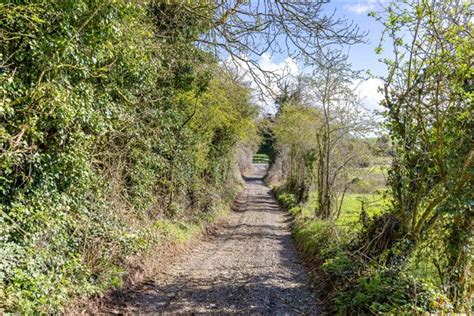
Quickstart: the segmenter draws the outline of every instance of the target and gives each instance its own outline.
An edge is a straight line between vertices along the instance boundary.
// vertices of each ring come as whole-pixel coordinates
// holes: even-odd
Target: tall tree
[[[345,175],[345,171],[360,157],[362,148],[353,146],[353,138],[362,136],[371,130],[373,124],[369,119],[368,113],[364,112],[360,105],[359,100],[354,90],[354,80],[358,78],[358,74],[352,71],[345,58],[336,61],[315,69],[310,81],[310,93],[314,105],[320,110],[322,118],[320,128],[315,136],[317,147],[316,182],[318,203],[315,211],[317,216],[324,218],[333,218],[337,216],[350,181]]]
[[[474,53],[472,49],[472,16],[466,3],[455,1],[417,1],[406,1],[402,4],[393,3],[387,13],[385,34],[393,40],[393,59],[387,60],[388,72],[384,86],[385,98],[382,103],[386,110],[387,125],[396,150],[396,155],[390,175],[390,183],[394,198],[394,211],[399,217],[404,231],[414,240],[419,239],[443,214],[439,207],[455,196],[467,186],[472,177],[471,169],[474,156],[472,145],[473,138],[472,129],[473,98],[472,83]]]

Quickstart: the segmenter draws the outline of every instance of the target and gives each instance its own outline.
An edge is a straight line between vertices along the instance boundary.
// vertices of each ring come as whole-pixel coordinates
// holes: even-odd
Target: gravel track
[[[195,248],[167,268],[139,290],[129,294],[125,302],[120,302],[128,307],[126,313],[204,314],[211,313],[221,314],[225,313],[281,315],[306,314],[310,315],[319,314],[316,299],[307,282],[308,278],[303,267],[298,261],[296,252],[292,243],[289,227],[290,220],[287,214],[280,209],[270,189],[265,186],[262,179],[266,172],[264,166],[256,164],[254,174],[245,178],[246,182],[244,191],[239,195],[224,227],[213,237],[197,244]]]

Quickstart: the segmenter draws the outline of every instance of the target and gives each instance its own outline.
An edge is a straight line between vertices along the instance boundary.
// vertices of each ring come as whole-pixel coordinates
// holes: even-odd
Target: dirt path
[[[157,276],[155,280],[137,293],[132,293],[126,303],[129,313],[243,313],[280,315],[293,314],[319,314],[315,299],[306,282],[307,278],[303,267],[299,264],[289,231],[289,218],[279,207],[270,189],[264,185],[262,178],[265,173],[264,167],[256,167],[256,174],[246,178],[246,188],[237,199],[235,209],[229,216],[227,224],[214,238],[203,242],[164,272]]]

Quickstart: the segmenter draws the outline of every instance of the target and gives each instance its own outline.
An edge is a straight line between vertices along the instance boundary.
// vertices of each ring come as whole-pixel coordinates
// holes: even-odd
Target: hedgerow
[[[12,1],[0,5],[0,312],[55,312],[65,307],[73,298],[103,293],[107,289],[121,284],[127,256],[141,251],[160,240],[160,225],[155,224],[164,219],[188,220],[211,213],[220,200],[230,197],[234,188],[231,169],[238,148],[242,143],[250,144],[255,134],[253,122],[257,110],[251,105],[248,89],[219,67],[215,60],[192,43],[206,27],[206,19],[211,13],[204,6],[201,12],[184,13],[174,2],[69,0],[63,1]]]
[[[298,205],[288,210],[293,216],[293,236],[296,245],[308,264],[312,268],[314,280],[318,284],[319,296],[325,303],[326,313],[341,315],[352,314],[397,314],[407,315],[430,312],[449,312],[452,308],[452,303],[436,287],[429,284],[424,280],[403,269],[386,266],[379,261],[368,261],[360,257],[359,252],[354,250],[354,241],[361,232],[354,224],[351,229],[344,229],[335,222],[307,216],[313,212],[306,205]],[[292,193],[281,193],[280,201],[291,199]]]
[[[341,99],[350,104],[347,97],[335,97],[345,82],[344,73],[349,68],[339,63],[341,71],[334,81],[329,80],[333,65],[329,64],[324,81],[316,71],[310,79],[318,84],[308,100],[300,97],[307,89],[305,85],[295,86],[293,103],[282,104],[274,120],[275,144],[278,151],[275,166],[280,168],[279,191],[282,204],[302,211],[296,213],[295,238],[304,252],[316,262],[316,266],[328,280],[330,312],[344,314],[363,314],[472,313],[473,216],[472,207],[473,136],[472,129],[473,97],[472,71],[473,51],[469,35],[472,30],[472,11],[469,4],[450,0],[432,2],[404,0],[391,2],[380,12],[369,13],[384,26],[381,44],[375,51],[381,55],[386,39],[393,44],[392,56],[380,59],[387,66],[387,74],[382,79],[383,128],[388,134],[391,150],[387,151],[387,141],[381,138],[376,142],[380,148],[373,153],[391,153],[382,159],[392,161],[388,171],[386,188],[369,188],[374,194],[381,193],[376,204],[365,197],[358,197],[360,208],[345,209],[343,205],[353,199],[355,194],[370,191],[360,179],[375,158],[365,153],[355,160],[358,149],[369,148],[368,134],[351,131],[346,139],[341,133],[354,127],[357,122],[351,123],[349,113],[331,110],[331,100],[335,110]],[[348,239],[340,239],[341,234],[351,233]],[[311,195],[316,195],[317,204],[313,205]],[[315,116],[307,108],[321,113]],[[377,211],[370,210],[378,203]],[[350,219],[344,225],[342,218]],[[330,85],[321,90],[325,83]]]

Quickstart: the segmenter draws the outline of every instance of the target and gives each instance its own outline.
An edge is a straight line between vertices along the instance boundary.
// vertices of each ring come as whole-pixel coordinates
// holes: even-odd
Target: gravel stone
[[[128,313],[179,314],[229,314],[282,315],[315,315],[320,314],[316,298],[309,285],[308,278],[304,268],[298,260],[296,251],[293,245],[289,228],[290,220],[289,215],[281,210],[270,188],[265,185],[262,179],[266,172],[265,165],[255,165],[254,174],[245,178],[246,183],[244,191],[237,197],[232,211],[225,226],[214,237],[200,243],[180,260],[155,277],[153,284],[141,289],[127,298]]]

